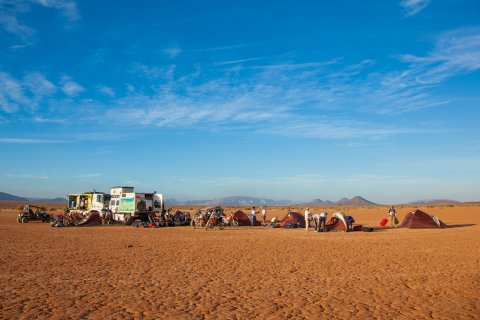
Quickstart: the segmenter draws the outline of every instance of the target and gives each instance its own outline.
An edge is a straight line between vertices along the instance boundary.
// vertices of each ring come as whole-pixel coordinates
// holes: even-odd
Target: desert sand
[[[54,228],[40,222],[16,223],[17,210],[1,209],[0,218],[0,319],[47,319],[219,319],[282,319],[286,318],[303,319],[480,319],[480,206],[458,206],[418,207],[426,212],[436,215],[451,227],[442,230],[380,229],[370,232],[345,232],[316,233],[298,229],[285,230],[262,227],[245,227],[207,230],[182,227],[142,229],[119,225],[90,227]],[[380,219],[386,216],[387,207],[353,208],[342,208],[362,225],[377,227]],[[286,208],[269,208],[268,217],[285,215]],[[398,207],[397,212],[400,219],[414,207]],[[312,208],[314,214],[322,209]],[[336,210],[327,208],[330,214]]]

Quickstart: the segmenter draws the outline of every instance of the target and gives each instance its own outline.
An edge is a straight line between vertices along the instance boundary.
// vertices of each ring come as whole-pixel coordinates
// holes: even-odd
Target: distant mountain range
[[[260,198],[240,196],[230,196],[226,197],[222,197],[208,200],[179,201],[175,199],[166,199],[166,205],[216,205],[239,206],[250,206],[255,205],[259,206],[263,205],[268,206],[291,205],[321,206],[372,206],[376,204],[361,197],[357,196],[351,199],[344,198],[336,202],[333,202],[328,200],[324,201],[319,199],[316,199],[306,203],[300,203],[289,200],[275,200],[264,198]]]
[[[2,192],[0,192],[0,201],[15,201],[26,202],[30,201],[39,202],[65,202],[66,200],[67,199],[61,198],[43,198],[25,197],[21,197],[6,193]]]
[[[167,205],[206,205],[247,206],[283,206],[290,205],[313,206],[372,206],[381,205],[372,202],[360,196],[356,196],[350,199],[343,198],[335,202],[328,200],[315,199],[311,201],[303,203],[300,203],[289,200],[276,200],[265,198],[261,198],[242,196],[229,196],[206,200],[198,200],[180,201],[170,198],[165,200]],[[43,198],[21,197],[6,193],[0,191],[0,201],[13,201],[26,202],[30,201],[39,202],[65,202],[66,198]],[[461,204],[462,202],[446,199],[431,199],[429,200],[421,200],[408,203],[410,205],[434,205],[457,204]]]
[[[444,199],[432,199],[430,200],[423,200],[415,201],[408,204],[417,205],[432,205],[451,204],[460,204],[462,203],[454,200]]]
[[[197,200],[183,201],[179,201],[175,199],[166,199],[165,202],[169,205],[217,205],[240,206],[263,205],[267,206],[284,205],[288,205],[293,203],[289,200],[276,200],[264,198],[259,198],[243,196],[229,196],[227,197],[222,197],[209,200]]]
[[[351,199],[343,198],[335,202],[334,202],[327,200],[324,201],[319,199],[316,199],[307,203],[303,203],[306,205],[315,206],[374,206],[379,204],[377,204],[372,202],[363,198],[364,197],[358,196],[356,196]]]

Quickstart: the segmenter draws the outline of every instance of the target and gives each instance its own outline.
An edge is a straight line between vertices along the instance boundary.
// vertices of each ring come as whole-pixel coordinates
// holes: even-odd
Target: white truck
[[[68,200],[67,207],[69,212],[75,212],[80,213],[84,215],[94,212],[100,213],[104,209],[108,208],[108,204],[110,199],[110,195],[102,192],[92,191],[94,192],[88,192],[73,194],[68,194]]]
[[[155,192],[151,193],[135,192],[133,187],[121,186],[117,186],[111,188],[109,209],[112,211],[113,219],[115,221],[120,221],[125,224],[129,225],[136,219],[146,220],[149,214],[161,214],[164,210],[164,206],[163,195]]]

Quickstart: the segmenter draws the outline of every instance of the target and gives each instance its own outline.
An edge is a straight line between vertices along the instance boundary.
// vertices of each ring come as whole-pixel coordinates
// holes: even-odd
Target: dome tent
[[[446,224],[444,223],[436,217],[420,210],[416,210],[407,214],[404,218],[400,226],[401,227],[409,228],[413,229],[420,228],[447,228]]]

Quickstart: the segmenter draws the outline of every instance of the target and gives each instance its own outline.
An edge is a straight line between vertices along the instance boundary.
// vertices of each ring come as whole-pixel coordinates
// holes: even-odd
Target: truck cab
[[[73,194],[69,194],[67,197],[67,207],[69,211],[75,211],[83,213],[95,212],[99,212],[108,206],[108,202],[110,199],[110,195],[102,192],[92,191],[94,192],[88,192]]]

